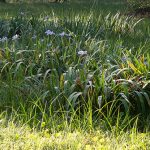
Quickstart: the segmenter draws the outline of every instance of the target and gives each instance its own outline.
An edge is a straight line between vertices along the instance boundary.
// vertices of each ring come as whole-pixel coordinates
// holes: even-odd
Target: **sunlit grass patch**
[[[34,149],[38,150],[45,149],[74,149],[78,150],[82,149],[91,150],[97,149],[102,150],[100,149],[111,150],[117,150],[121,149],[126,150],[133,150],[138,149],[142,150],[149,149],[150,147],[150,141],[149,143],[150,135],[147,133],[140,133],[135,131],[135,129],[130,130],[129,132],[115,134],[110,132],[103,132],[100,130],[88,132],[84,131],[75,131],[71,132],[67,131],[63,131],[52,133],[51,134],[47,128],[47,130],[37,131],[36,129],[32,129],[26,126],[18,126],[13,123],[14,122],[8,122],[10,123],[6,126],[0,126],[0,149],[7,150],[13,149],[18,150],[18,149],[27,150]]]

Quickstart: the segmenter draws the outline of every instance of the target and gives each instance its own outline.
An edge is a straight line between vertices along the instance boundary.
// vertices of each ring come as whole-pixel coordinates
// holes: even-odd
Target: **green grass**
[[[72,1],[61,4],[51,3],[44,3],[38,4],[40,3],[31,4],[25,3],[27,4],[18,4],[14,3],[8,4],[1,3],[0,8],[0,12],[1,16],[9,15],[7,17],[16,16],[16,13],[17,15],[19,11],[27,11],[37,16],[38,16],[41,14],[51,14],[51,12],[52,10],[60,15],[64,15],[63,12],[66,14],[68,14],[68,12],[76,13],[81,12],[81,13],[84,12],[88,13],[90,9],[91,9],[98,13],[99,14],[103,12],[106,13],[112,12],[110,13],[116,13],[118,10],[124,12],[125,9],[126,11],[126,5],[124,1],[111,1],[111,4],[109,0],[104,1],[102,0],[93,2],[92,0],[87,2],[86,0],[79,1],[79,0]]]
[[[149,140],[150,138],[150,134],[148,133],[141,133],[136,131],[136,128],[134,128],[128,132],[113,133],[113,132],[98,130],[94,130],[89,132],[81,130],[67,131],[63,131],[55,132],[51,133],[48,129],[44,129],[40,131],[36,132],[38,131],[36,129],[32,129],[26,125],[16,125],[13,121],[9,121],[7,125],[8,126],[4,125],[5,123],[6,125],[5,120],[1,120],[0,131],[0,149],[7,150],[14,150],[12,149],[19,150],[21,149],[26,150],[34,150],[32,149],[41,150],[59,149],[84,150],[92,150],[96,149],[101,150],[120,150],[118,149],[127,150],[139,150],[137,149],[143,150],[148,149],[150,148],[150,144]]]
[[[77,1],[60,4],[4,4],[0,5],[1,9],[0,30],[0,93],[1,131],[0,136],[2,143],[1,145],[7,149],[16,141],[15,148],[27,149],[31,146],[31,149],[67,149],[75,149],[79,146],[83,149],[103,147],[100,149],[122,149],[148,149],[149,145],[148,141],[149,137],[148,133],[149,129],[150,85],[150,55],[149,51],[150,47],[150,31],[149,20],[136,18],[126,15],[127,8],[123,1],[100,1],[92,6],[92,2],[86,3]],[[47,30],[51,30],[51,35],[45,35]],[[84,135],[88,141],[84,143]],[[71,135],[72,142],[68,139]],[[92,138],[98,141],[92,142]],[[32,135],[35,139],[33,144]],[[42,137],[40,146],[39,141]],[[101,140],[106,142],[99,143]],[[140,142],[141,138],[145,140]],[[23,143],[19,142],[23,139]],[[76,142],[77,137],[79,138]],[[69,14],[67,8],[69,9]]]

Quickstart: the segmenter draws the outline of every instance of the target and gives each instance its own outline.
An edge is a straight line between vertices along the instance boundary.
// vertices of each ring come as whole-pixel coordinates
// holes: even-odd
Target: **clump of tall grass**
[[[121,16],[120,14],[103,16],[101,14],[97,19],[91,14],[87,16],[71,16],[71,18],[60,17],[53,14],[49,16],[37,18],[30,16],[23,12],[20,15],[10,20],[0,20],[0,29],[1,33],[0,38],[0,72],[0,97],[1,101],[0,106],[3,110],[7,109],[9,112],[13,108],[23,122],[30,122],[35,125],[42,125],[43,121],[47,125],[55,118],[58,125],[62,123],[60,118],[64,118],[69,122],[74,122],[74,120],[83,119],[89,126],[93,126],[93,118],[99,120],[104,119],[111,126],[110,124],[116,123],[118,114],[122,114],[120,120],[124,120],[124,125],[128,125],[126,116],[135,116],[139,114],[146,118],[149,114],[150,97],[149,92],[149,74],[150,58],[149,54],[142,53],[140,47],[135,54],[135,49],[127,47],[123,45],[129,37],[138,35],[138,28],[136,28],[139,22],[130,17]],[[83,124],[80,121],[77,125]]]

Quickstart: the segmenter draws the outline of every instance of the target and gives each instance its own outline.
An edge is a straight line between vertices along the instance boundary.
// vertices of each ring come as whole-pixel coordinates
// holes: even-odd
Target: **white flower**
[[[19,38],[19,34],[18,36],[17,34],[13,36],[12,39],[13,40],[17,40]]]
[[[41,39],[41,42],[44,42],[44,39]]]
[[[55,33],[53,31],[49,30],[48,29],[45,33],[47,34],[45,35],[55,35]]]
[[[51,45],[51,43],[47,44],[47,47],[50,47]]]
[[[59,36],[64,37],[64,36],[68,36],[69,38],[70,35],[65,33],[64,30],[63,32],[59,34]]]
[[[86,51],[80,50],[82,51],[78,51],[78,55],[81,56],[86,56],[87,55],[87,51]]]
[[[20,12],[20,15],[25,15],[25,13],[24,12]]]
[[[59,34],[61,37],[65,36],[65,32],[63,32]]]
[[[38,37],[35,35],[33,35],[32,39],[36,39]]]
[[[2,37],[1,39],[0,37],[0,42],[4,42],[8,40],[8,38],[6,37]]]

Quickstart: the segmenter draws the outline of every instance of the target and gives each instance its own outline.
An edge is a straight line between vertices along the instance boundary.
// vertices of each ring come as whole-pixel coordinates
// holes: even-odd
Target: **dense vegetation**
[[[99,11],[99,3],[103,9],[111,2],[108,0],[95,2],[92,7],[90,2],[85,4],[85,8],[74,2],[73,5],[68,2],[60,5],[56,4],[41,4],[39,8],[45,8],[45,12],[40,15],[35,14],[38,4],[34,5],[24,4],[16,16],[15,12],[20,4],[0,4],[2,8],[12,8],[15,15],[3,15],[0,20],[0,100],[1,122],[3,129],[8,129],[4,127],[11,122],[19,124],[26,124],[41,131],[44,135],[49,136],[54,133],[66,130],[70,132],[78,130],[90,131],[91,132],[97,129],[113,132],[113,136],[120,133],[133,128],[130,134],[139,130],[144,132],[149,130],[150,86],[150,55],[149,51],[150,43],[150,30],[149,21],[145,19],[141,20],[124,14],[120,12],[107,13],[107,10],[103,10]],[[125,6],[125,2],[120,3],[116,6],[116,2],[111,1],[112,10],[117,10],[115,7]],[[149,146],[148,141],[145,145],[139,145],[143,148]],[[68,5],[72,5],[69,11],[65,9]],[[33,15],[29,11],[29,7],[33,8]],[[94,136],[100,139],[100,134]],[[59,137],[64,138],[62,132]],[[21,137],[17,135],[17,140]],[[63,149],[63,146],[59,148]]]

